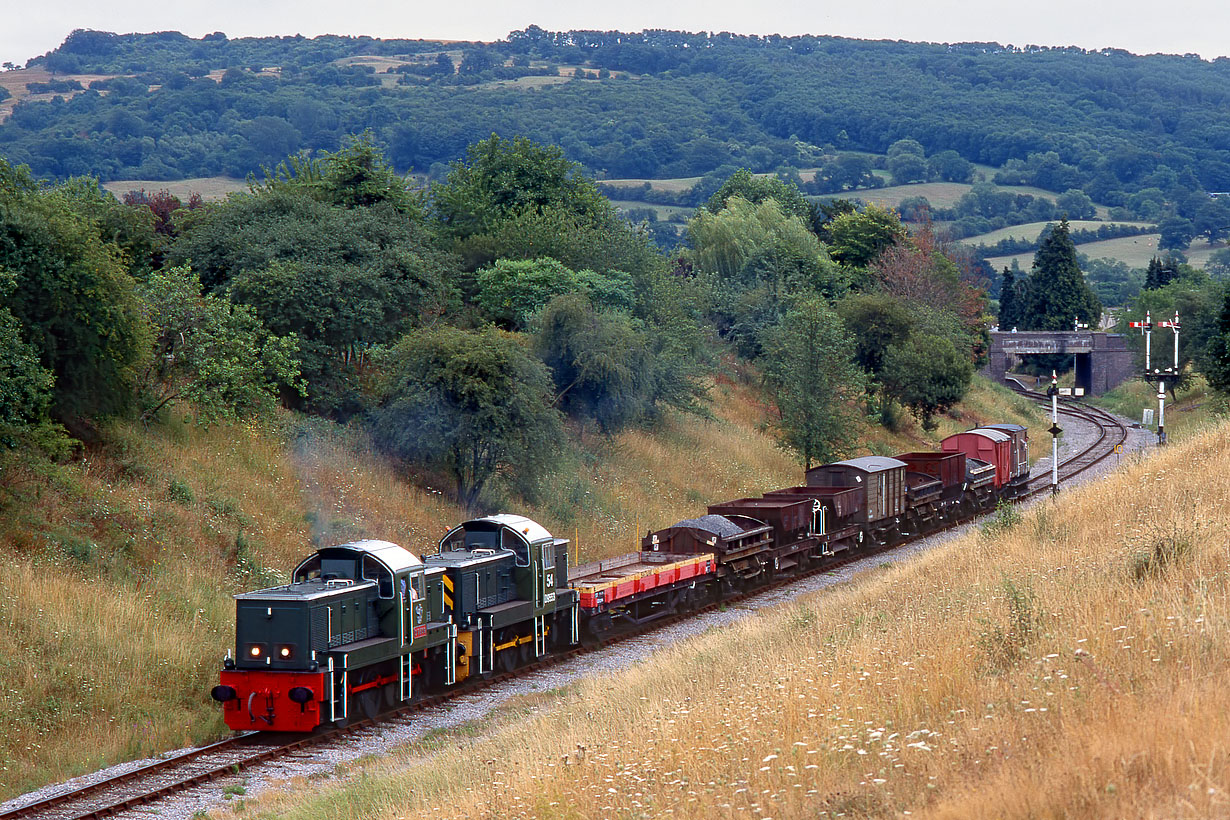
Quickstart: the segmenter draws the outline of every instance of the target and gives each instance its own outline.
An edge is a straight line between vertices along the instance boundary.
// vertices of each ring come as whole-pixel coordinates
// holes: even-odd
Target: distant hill
[[[91,173],[105,179],[171,180],[224,175],[241,178],[300,150],[335,150],[344,136],[370,128],[398,169],[428,172],[460,156],[468,145],[495,132],[556,144],[600,178],[642,179],[695,177],[745,166],[756,172],[815,167],[819,157],[837,151],[885,153],[898,140],[915,139],[928,158],[946,154],[1005,171],[1001,184],[1030,185],[1057,193],[1077,187],[1112,208],[1142,190],[1230,190],[1230,61],[1159,55],[1141,57],[1117,50],[1011,48],[992,43],[922,44],[821,37],[764,37],[666,32],[548,32],[533,26],[492,44],[327,36],[229,39],[220,32],[197,40],[174,32],[143,35],[76,30],[59,48],[30,62],[40,79],[14,71],[0,75],[11,111],[0,127],[0,154],[46,177]],[[877,168],[874,176],[900,182],[897,170]]]

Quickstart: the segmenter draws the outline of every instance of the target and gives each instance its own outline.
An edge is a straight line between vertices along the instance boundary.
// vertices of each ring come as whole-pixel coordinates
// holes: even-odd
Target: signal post
[[[1179,356],[1179,338],[1180,324],[1177,310],[1172,321],[1163,321],[1153,322],[1148,311],[1144,322],[1130,322],[1131,327],[1140,329],[1146,340],[1144,379],[1148,382],[1156,379],[1158,383],[1158,423],[1157,432],[1159,445],[1164,445],[1167,441],[1164,423],[1165,391],[1165,382],[1168,377],[1177,380],[1180,375]],[[1170,328],[1173,332],[1173,366],[1166,368],[1151,368],[1151,332],[1155,328]]]

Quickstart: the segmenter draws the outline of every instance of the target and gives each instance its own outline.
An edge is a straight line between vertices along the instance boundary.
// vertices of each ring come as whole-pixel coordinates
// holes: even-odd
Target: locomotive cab
[[[444,616],[456,625],[460,650],[456,670],[457,677],[494,671],[498,667],[507,671],[547,652],[548,640],[567,643],[577,641],[576,593],[567,586],[567,540],[555,538],[543,527],[530,519],[514,515],[495,515],[468,521],[449,532],[441,541],[437,555],[425,557],[428,570],[443,570]]]
[[[362,541],[320,549],[297,566],[290,584],[236,595],[236,656],[228,655],[219,685],[210,694],[223,705],[225,722],[233,729],[308,731],[321,723],[348,719],[356,705],[367,715],[411,696],[414,668],[410,657],[431,647],[449,643],[449,627],[432,608],[433,597],[427,593],[440,574],[429,572],[420,559],[398,546],[384,541]]]

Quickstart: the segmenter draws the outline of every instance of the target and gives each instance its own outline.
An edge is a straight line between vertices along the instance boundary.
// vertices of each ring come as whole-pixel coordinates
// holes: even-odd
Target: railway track
[[[333,727],[307,735],[243,734],[141,766],[117,775],[0,812],[0,820],[75,820],[106,817],[155,803],[164,798],[267,761],[285,758],[396,718],[402,718],[502,682],[514,676],[553,666],[599,647],[583,645],[486,679],[478,679],[439,695],[431,696],[373,718],[358,720],[341,727]],[[808,569],[688,612],[665,616],[639,628],[613,633],[600,642],[601,647],[645,634],[721,606],[729,606],[750,597],[769,592],[822,572],[830,572],[854,561],[892,550],[897,545],[850,551]],[[1060,414],[1096,425],[1099,433],[1095,441],[1060,464],[1062,482],[1101,462],[1128,438],[1127,427],[1104,410],[1061,399]],[[1049,473],[1029,481],[1029,496],[1039,495],[1050,488]],[[1049,397],[1021,387],[1016,391],[1049,407]],[[974,517],[950,522],[950,527],[973,521]],[[923,536],[911,536],[900,543],[907,543]]]
[[[1095,406],[1087,405],[1066,397],[1059,397],[1058,411],[1061,416],[1082,420],[1098,428],[1098,436],[1093,442],[1075,454],[1061,462],[1059,470],[1059,479],[1061,483],[1098,464],[1114,453],[1118,447],[1126,442],[1129,434],[1128,427],[1112,414]],[[1046,394],[1030,390],[1014,380],[1013,391],[1048,408],[1052,400]],[[1031,479],[1028,484],[1030,496],[1041,494],[1051,488],[1051,476],[1047,474]]]

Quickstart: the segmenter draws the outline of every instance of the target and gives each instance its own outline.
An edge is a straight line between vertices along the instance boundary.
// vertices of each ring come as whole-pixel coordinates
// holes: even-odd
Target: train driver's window
[[[501,546],[505,549],[511,550],[516,556],[516,564],[519,566],[529,566],[529,544],[515,532],[509,529],[504,529],[502,533],[502,542]]]
[[[393,578],[391,573],[378,561],[366,555],[363,560],[363,579],[377,581],[379,597],[383,599],[393,598]]]

